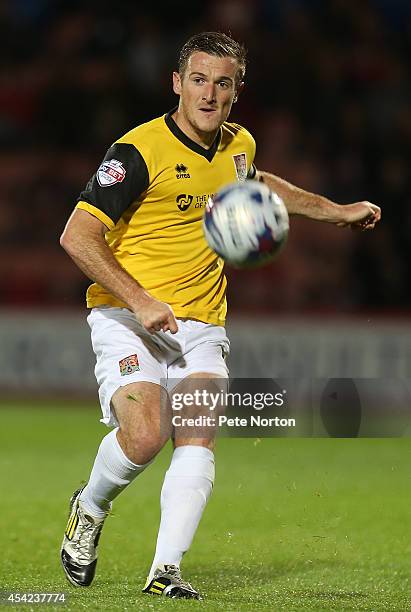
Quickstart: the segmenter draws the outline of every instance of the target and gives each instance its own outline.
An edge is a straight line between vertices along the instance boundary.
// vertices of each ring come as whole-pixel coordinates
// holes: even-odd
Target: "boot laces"
[[[90,520],[83,514],[80,511],[79,518],[79,522],[75,539],[73,537],[72,546],[76,553],[77,559],[80,563],[84,563],[91,562],[95,555],[95,541],[102,527],[102,522],[95,523],[92,519]]]

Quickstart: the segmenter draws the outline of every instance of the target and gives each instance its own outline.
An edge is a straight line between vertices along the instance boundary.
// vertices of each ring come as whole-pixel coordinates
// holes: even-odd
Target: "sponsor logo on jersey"
[[[126,175],[126,171],[121,161],[114,159],[104,161],[100,166],[97,172],[97,181],[101,187],[111,186],[117,183],[121,183],[124,179]]]
[[[134,354],[120,360],[119,363],[120,372],[121,376],[128,375],[140,370],[138,358],[136,354]]]
[[[247,158],[246,153],[240,153],[242,154],[233,155],[233,160],[235,168],[238,181],[245,181],[247,177]]]
[[[187,166],[183,164],[177,164],[175,167],[176,174],[176,178],[179,179],[184,179],[191,178],[190,174],[189,174]]]
[[[193,200],[193,195],[187,194],[179,194],[176,198],[177,207],[183,212],[187,210],[191,204]]]
[[[211,193],[212,194],[206,193],[208,194],[204,194],[196,195],[195,200],[194,207],[197,208],[206,208],[207,205],[209,201],[213,198],[215,194]]]

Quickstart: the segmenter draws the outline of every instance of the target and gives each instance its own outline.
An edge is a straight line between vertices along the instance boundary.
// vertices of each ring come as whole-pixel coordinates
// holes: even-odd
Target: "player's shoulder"
[[[113,144],[114,150],[126,148],[129,149],[130,154],[133,158],[137,157],[141,161],[142,159],[147,168],[150,176],[160,163],[159,153],[164,150],[164,143],[167,137],[167,130],[164,115],[163,115],[135,127],[122,136]]]
[[[131,144],[139,148],[143,145],[151,145],[164,137],[165,125],[164,116],[161,116],[136,126],[119,138],[114,144]]]
[[[243,126],[237,123],[229,122],[224,122],[222,126],[222,140],[228,141],[230,140],[238,142],[240,141],[249,146],[255,151],[256,144],[254,139],[251,133]]]

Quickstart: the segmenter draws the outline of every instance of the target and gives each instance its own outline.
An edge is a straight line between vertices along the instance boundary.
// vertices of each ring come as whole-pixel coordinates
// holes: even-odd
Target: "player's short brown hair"
[[[236,87],[243,81],[246,68],[246,58],[247,52],[244,46],[229,36],[221,32],[203,32],[194,35],[187,40],[180,51],[178,67],[180,75],[184,75],[190,56],[195,52],[202,52],[219,57],[230,57],[234,58],[238,61],[239,67],[236,77]]]

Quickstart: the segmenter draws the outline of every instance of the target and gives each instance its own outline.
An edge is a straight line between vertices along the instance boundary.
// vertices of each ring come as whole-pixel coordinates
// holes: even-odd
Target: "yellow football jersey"
[[[110,148],[98,170],[80,195],[77,207],[90,213],[102,221],[109,229],[106,240],[118,262],[154,297],[169,304],[177,317],[195,319],[223,326],[226,314],[226,281],[223,271],[223,261],[207,246],[202,227],[202,218],[209,197],[226,184],[252,175],[255,152],[255,142],[249,132],[239,125],[225,122],[210,149],[205,149],[186,136],[172,119],[173,109],[168,114],[136,127],[121,138]],[[95,282],[87,291],[87,307],[106,305],[128,307]]]

